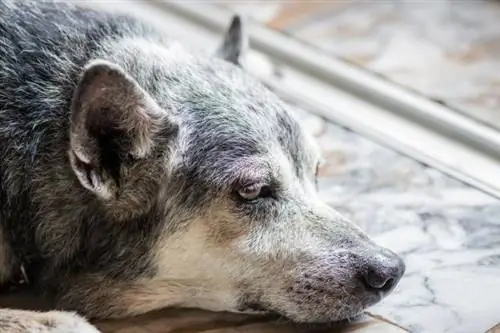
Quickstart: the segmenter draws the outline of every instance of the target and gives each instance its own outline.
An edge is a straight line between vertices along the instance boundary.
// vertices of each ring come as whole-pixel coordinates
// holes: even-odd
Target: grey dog
[[[404,264],[396,254],[375,244],[361,230],[320,200],[315,185],[319,153],[314,141],[294,117],[289,107],[248,73],[239,62],[248,44],[241,19],[235,16],[219,49],[211,56],[191,54],[170,41],[163,33],[130,16],[100,12],[65,3],[0,0],[0,285],[10,283],[21,269],[29,276],[31,285],[52,300],[54,311],[42,313],[0,308],[0,331],[5,332],[97,332],[86,319],[130,316],[165,307],[189,307],[247,313],[276,313],[298,322],[327,322],[353,317],[391,292],[404,273]]]

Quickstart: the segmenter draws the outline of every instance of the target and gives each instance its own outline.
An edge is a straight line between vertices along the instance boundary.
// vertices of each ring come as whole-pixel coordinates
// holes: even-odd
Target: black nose
[[[393,290],[405,272],[405,265],[403,261],[399,256],[392,252],[384,249],[383,251],[374,255],[368,263],[363,277],[365,286],[370,290],[384,293],[385,294]]]

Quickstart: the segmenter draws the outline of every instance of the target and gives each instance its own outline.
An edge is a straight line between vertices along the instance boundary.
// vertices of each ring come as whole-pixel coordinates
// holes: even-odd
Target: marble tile
[[[500,321],[500,312],[497,304],[500,297],[500,201],[450,178],[439,172],[363,138],[357,134],[325,121],[302,110],[297,111],[304,122],[310,125],[322,148],[326,162],[320,173],[320,186],[322,195],[330,204],[355,221],[377,241],[399,252],[407,262],[407,273],[393,295],[369,310],[417,333],[464,333],[485,332]]]

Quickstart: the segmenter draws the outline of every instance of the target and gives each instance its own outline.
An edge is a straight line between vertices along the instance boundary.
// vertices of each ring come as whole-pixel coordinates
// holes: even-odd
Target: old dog
[[[97,332],[86,319],[130,316],[165,307],[194,307],[217,311],[256,313],[274,312],[298,322],[325,322],[350,318],[389,294],[404,273],[404,264],[396,254],[375,244],[361,230],[322,201],[315,187],[319,157],[315,142],[296,119],[289,107],[248,73],[240,61],[248,44],[241,18],[235,16],[219,48],[211,56],[191,54],[168,39],[168,34],[130,16],[106,13],[59,2],[0,0],[0,271],[0,284],[7,284],[23,269],[32,286],[53,300],[54,311],[43,313],[0,308],[0,332]]]

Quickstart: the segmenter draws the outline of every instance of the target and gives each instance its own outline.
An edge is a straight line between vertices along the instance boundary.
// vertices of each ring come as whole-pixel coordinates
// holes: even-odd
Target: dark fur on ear
[[[240,15],[234,15],[230,24],[227,30],[226,30],[222,44],[219,47],[216,52],[216,56],[234,64],[243,67],[243,61],[248,48],[249,38],[246,32],[246,26],[244,18]]]
[[[138,159],[145,158],[152,150],[154,134],[158,131],[166,114],[147,93],[140,87],[138,83],[119,66],[103,60],[95,60],[86,66],[81,79],[75,91],[72,103],[70,138],[70,160],[74,171],[83,186],[105,200],[114,196],[118,186],[122,162],[127,159]]]

